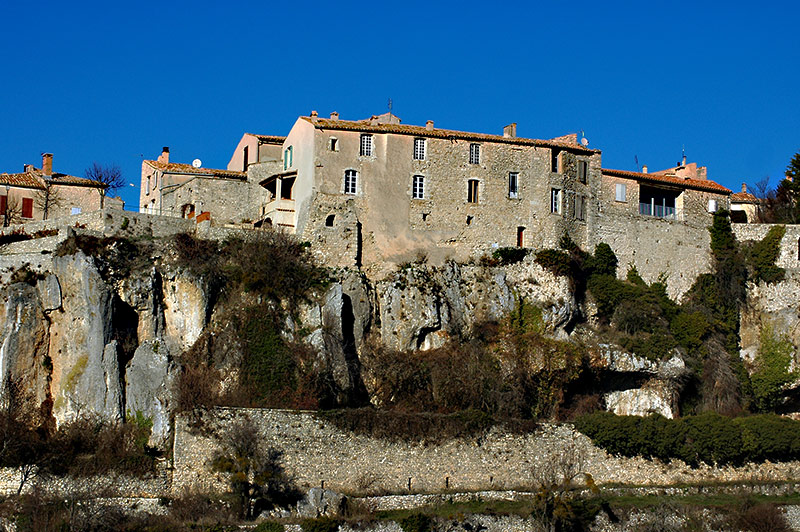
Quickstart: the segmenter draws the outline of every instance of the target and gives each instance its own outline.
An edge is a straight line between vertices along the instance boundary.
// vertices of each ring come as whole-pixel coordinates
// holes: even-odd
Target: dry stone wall
[[[192,427],[194,419],[185,414],[177,415],[175,428],[173,493],[188,488],[216,490],[225,488],[225,477],[210,470],[209,464],[218,447],[211,434],[224,432],[237,423],[248,423],[258,428],[264,445],[280,450],[282,464],[300,488],[320,486],[348,493],[393,493],[524,489],[536,486],[535,478],[557,461],[568,459],[584,463],[583,471],[590,474],[598,484],[666,485],[717,482],[788,482],[800,480],[800,462],[753,464],[738,468],[705,466],[693,469],[678,461],[664,463],[637,458],[614,457],[593,446],[588,438],[577,432],[568,424],[545,424],[532,434],[515,434],[495,428],[484,434],[437,444],[391,442],[342,431],[311,412],[245,409],[220,409],[204,414],[205,425],[202,431]]]

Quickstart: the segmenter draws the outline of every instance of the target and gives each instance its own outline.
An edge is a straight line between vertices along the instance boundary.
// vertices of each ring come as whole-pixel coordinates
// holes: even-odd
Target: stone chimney
[[[687,159],[685,155],[683,155],[682,160],[681,166],[683,166],[685,167],[687,163]]]
[[[318,113],[316,110],[312,110],[310,114],[310,115],[312,122],[316,122],[318,118]]]
[[[333,120],[339,120],[339,113],[336,111],[334,111],[330,113],[330,119]]]
[[[27,173],[32,173],[34,170],[34,166],[30,164],[24,164],[24,172]]]
[[[45,176],[49,176],[52,175],[52,171],[53,155],[52,153],[42,153],[42,171]]]
[[[746,183],[742,183],[741,192],[743,193],[747,193],[747,187]]]
[[[426,125],[426,130],[431,131],[434,129],[434,121],[432,120],[427,120]]]
[[[168,164],[169,162],[169,147],[165,145],[162,149],[162,154],[158,157],[157,161],[163,163]]]
[[[516,123],[512,123],[503,127],[503,136],[506,137],[516,137],[516,128],[517,124]]]
[[[642,168],[642,173],[647,174],[648,172],[648,167],[647,165],[643,165]]]

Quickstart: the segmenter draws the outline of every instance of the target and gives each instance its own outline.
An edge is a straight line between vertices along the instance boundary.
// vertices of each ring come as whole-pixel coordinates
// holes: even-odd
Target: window
[[[627,202],[626,195],[626,184],[622,183],[617,183],[616,186],[615,200],[619,202]]]
[[[329,150],[332,151],[338,151],[338,139],[335,137],[331,137],[329,140]]]
[[[578,168],[577,166],[578,173],[578,178],[580,182],[585,184],[587,180],[588,167],[588,163],[585,161],[578,161]]]
[[[33,198],[22,198],[22,218],[33,218]]]
[[[286,170],[292,167],[293,163],[293,146],[290,146],[284,150],[284,160],[283,169]]]
[[[334,226],[335,216],[334,214],[329,214],[331,215],[328,215],[325,222],[325,226],[328,227],[332,227]]]
[[[553,188],[551,191],[551,213],[557,214],[561,214],[561,190]]]
[[[469,179],[468,182],[468,194],[467,201],[470,203],[478,203],[479,181],[475,179]]]
[[[362,134],[360,138],[360,156],[373,156],[373,135],[369,134]]]
[[[470,144],[469,159],[469,164],[480,164],[480,145],[475,143]]]
[[[74,215],[81,214],[81,207],[72,207],[71,210],[71,215]]]
[[[414,175],[412,183],[412,199],[424,199],[424,176],[418,175]]]
[[[508,197],[514,199],[518,198],[518,172],[510,172],[508,176]]]
[[[559,171],[559,150],[555,149],[551,149],[551,172],[558,173]]]
[[[525,227],[519,226],[517,229],[517,247],[524,247],[524,235]]]
[[[146,178],[145,194],[148,195],[150,194],[151,181],[151,177],[148,175]]]
[[[244,146],[243,151],[243,171],[247,171],[248,162],[249,156],[249,148],[248,146]]]
[[[579,195],[575,195],[575,202],[574,215],[576,220],[585,221],[585,206],[586,200],[585,196]]]
[[[355,195],[357,188],[357,172],[354,170],[345,170],[344,187],[344,194],[350,194]]]
[[[426,156],[426,139],[422,138],[414,138],[414,143],[413,160],[425,160]]]
[[[4,216],[6,213],[8,203],[7,202],[8,197],[7,195],[3,195],[1,196],[0,197],[0,216]]]

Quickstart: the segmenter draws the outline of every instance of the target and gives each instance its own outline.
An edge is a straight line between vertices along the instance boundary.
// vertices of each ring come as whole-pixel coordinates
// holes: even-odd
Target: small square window
[[[414,143],[413,160],[425,160],[426,156],[426,139],[422,138],[414,138]]]
[[[626,183],[617,183],[615,189],[615,200],[619,202],[627,202],[626,195]]]
[[[469,179],[468,182],[468,195],[467,199],[468,203],[478,203],[479,181],[475,179]]]
[[[470,144],[469,159],[469,164],[480,164],[480,145],[476,143]]]
[[[518,172],[510,172],[508,176],[508,197],[512,199],[518,199]]]
[[[424,188],[425,180],[424,176],[418,175],[414,175],[412,182],[412,199],[424,199]]]
[[[561,190],[553,188],[551,191],[551,213],[557,214],[561,214]]]
[[[362,134],[360,140],[360,156],[373,156],[373,135],[369,134]]]

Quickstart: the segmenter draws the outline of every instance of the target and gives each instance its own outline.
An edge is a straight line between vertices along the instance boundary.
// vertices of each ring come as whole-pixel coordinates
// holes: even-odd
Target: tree
[[[35,204],[43,212],[43,220],[47,220],[52,209],[56,208],[62,205],[62,199],[58,188],[56,188],[51,180],[45,178],[44,183],[44,188],[37,191],[34,198]]]
[[[251,519],[259,514],[261,510],[280,504],[299,501],[299,494],[287,477],[279,461],[282,453],[272,448],[266,448],[261,443],[262,438],[252,423],[242,420],[235,423],[221,438],[221,447],[213,458],[212,467],[216,470],[228,474],[230,486],[239,499],[242,518]]]
[[[104,205],[105,197],[110,193],[116,191],[125,186],[125,180],[119,167],[113,164],[107,165],[103,165],[95,161],[92,165],[85,170],[85,178],[100,182],[105,186],[98,189],[101,199],[101,209]]]
[[[0,214],[3,220],[3,227],[7,227],[13,224],[21,222],[22,211],[20,202],[18,198],[9,194],[5,197],[7,198],[4,210]]]

